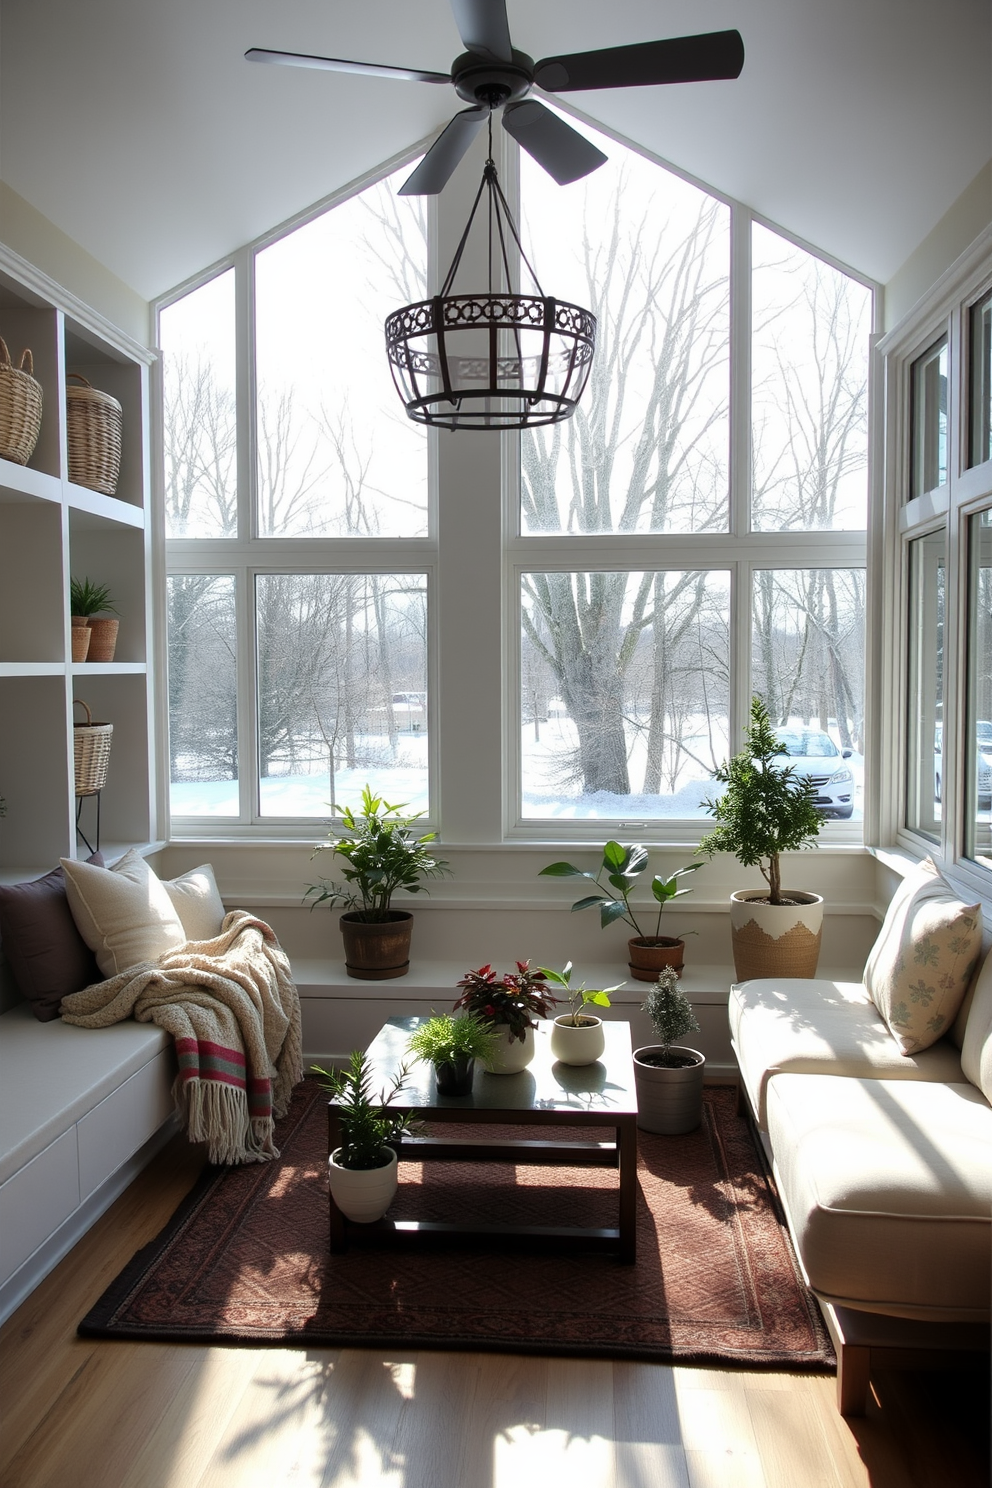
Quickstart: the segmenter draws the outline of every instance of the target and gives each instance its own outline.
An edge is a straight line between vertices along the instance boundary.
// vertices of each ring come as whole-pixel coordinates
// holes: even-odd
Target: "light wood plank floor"
[[[906,1488],[987,1488],[988,1383],[980,1374],[894,1374],[878,1378],[867,1418],[847,1423],[835,1412],[833,1379],[708,1369],[438,1352],[402,1353],[354,1350],[220,1348],[79,1340],[74,1326],[134,1251],[158,1231],[199,1171],[199,1157],[179,1138],[162,1153],[9,1321],[0,1334],[0,1480],[5,1488],[489,1488]]]

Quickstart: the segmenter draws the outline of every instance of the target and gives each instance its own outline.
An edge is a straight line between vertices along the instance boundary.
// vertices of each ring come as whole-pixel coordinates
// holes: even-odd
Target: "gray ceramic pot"
[[[644,1058],[662,1053],[662,1045],[635,1049],[633,1056],[638,1106],[637,1126],[643,1130],[663,1134],[681,1134],[695,1129],[701,1122],[703,1078],[706,1059],[697,1050],[672,1045],[672,1054],[691,1057],[694,1062],[683,1067],[668,1068],[646,1063]]]

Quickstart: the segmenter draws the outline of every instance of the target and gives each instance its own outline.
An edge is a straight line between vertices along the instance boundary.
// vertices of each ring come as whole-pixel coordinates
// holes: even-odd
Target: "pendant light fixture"
[[[572,415],[589,378],[595,345],[596,318],[589,310],[545,294],[525,253],[492,158],[492,122],[489,116],[490,150],[471,212],[439,294],[395,311],[385,321],[386,348],[394,383],[412,421],[448,429],[520,429],[558,423]],[[455,281],[483,196],[488,202],[488,286],[484,292],[455,293]],[[513,293],[509,243],[511,239],[534,284],[534,294]],[[500,269],[505,291],[495,281]]]

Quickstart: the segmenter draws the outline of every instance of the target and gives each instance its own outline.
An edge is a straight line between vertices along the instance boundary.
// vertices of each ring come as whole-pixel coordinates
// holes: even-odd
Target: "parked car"
[[[992,809],[992,720],[977,720],[975,725],[976,733],[976,750],[975,759],[977,808],[985,810]],[[934,790],[936,803],[942,801],[942,724],[936,723],[935,728],[934,761]]]
[[[817,789],[812,803],[826,818],[849,819],[853,812],[855,787],[854,773],[849,763],[854,753],[851,749],[840,750],[826,732],[798,727],[782,727],[774,731],[797,776],[808,778]]]

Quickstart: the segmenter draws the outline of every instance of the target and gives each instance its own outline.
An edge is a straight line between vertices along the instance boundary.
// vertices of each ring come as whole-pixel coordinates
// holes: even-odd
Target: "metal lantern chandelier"
[[[596,317],[580,306],[545,295],[524,250],[491,155],[491,150],[469,218],[439,294],[395,311],[385,321],[386,348],[394,383],[412,421],[448,429],[522,429],[561,422],[572,415],[588,381],[595,345]],[[484,293],[453,293],[454,283],[483,194],[488,198],[489,235],[488,288]],[[537,289],[535,294],[503,292],[494,284],[494,273],[501,264],[504,284],[512,282],[507,238],[511,238]]]

